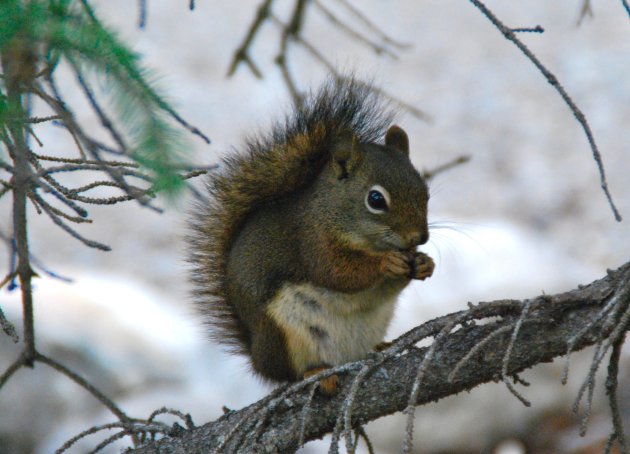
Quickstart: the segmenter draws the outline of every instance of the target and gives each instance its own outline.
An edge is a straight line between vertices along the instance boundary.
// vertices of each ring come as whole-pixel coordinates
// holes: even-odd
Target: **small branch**
[[[98,103],[91,88],[86,83],[78,67],[74,61],[70,61],[74,70],[76,78],[90,104],[100,121],[102,126],[108,131],[113,139],[122,151],[127,151],[128,155],[128,148],[121,134],[118,132],[113,123]],[[146,10],[146,1],[140,0],[141,9]],[[144,21],[144,18],[141,14],[141,17]]]
[[[443,340],[457,325],[461,323],[467,318],[467,314],[463,314],[458,317],[456,317],[449,321],[440,332],[436,335],[433,343],[427,350],[417,368],[416,375],[409,394],[407,405],[403,412],[406,416],[406,428],[401,451],[405,454],[410,454],[413,447],[413,432],[415,412],[421,385],[425,376],[427,368],[434,356],[437,349],[442,344]]]
[[[12,376],[19,369],[24,366],[28,366],[31,367],[27,363],[27,357],[24,352],[5,370],[5,371],[0,377],[0,390],[4,385]]]
[[[422,172],[422,176],[425,180],[429,181],[437,175],[460,165],[467,163],[471,160],[471,155],[462,155],[453,159],[430,170],[425,170]]]
[[[78,205],[73,201],[68,198],[62,193],[56,190],[54,186],[50,185],[47,181],[39,179],[41,180],[37,181],[38,186],[64,204],[74,211],[80,216],[86,218],[88,217],[88,212],[83,208]],[[58,184],[54,179],[49,179],[57,186],[63,187]]]
[[[619,363],[621,350],[625,339],[625,331],[623,336],[614,344],[608,367],[608,374],[606,382],[606,390],[609,400],[609,404],[612,413],[613,431],[610,436],[609,441],[612,445],[612,441],[617,440],[621,454],[628,454],[623,426],[623,421],[619,410],[617,393],[618,389],[618,385]]]
[[[503,35],[508,40],[513,42],[517,47],[536,67],[544,76],[547,80],[549,84],[553,86],[571,110],[583,129],[592,151],[593,157],[597,165],[600,176],[600,185],[607,199],[616,221],[621,222],[622,218],[615,204],[609,191],[602,159],[598,147],[595,142],[590,126],[585,116],[572,99],[558,80],[556,76],[547,69],[536,56],[523,42],[519,40],[514,32],[506,26],[479,0],[469,0],[473,5],[480,10]]]
[[[12,189],[12,185],[9,183],[3,180],[0,180],[0,185],[2,186],[0,189],[0,199]]]
[[[364,439],[363,440],[365,441],[367,449],[368,449],[368,454],[375,454],[376,451],[375,451],[373,446],[370,440],[362,426],[361,426],[356,429],[357,444],[357,446],[359,441],[359,437]],[[356,451],[356,446],[355,449]]]
[[[145,27],[146,23],[147,11],[147,7],[146,0],[138,0],[138,6],[139,10],[138,17],[138,26],[141,30]]]
[[[627,14],[630,16],[630,5],[627,0],[621,0],[623,6]]]
[[[583,0],[582,7],[581,5],[579,16],[577,22],[577,26],[580,26],[585,18],[587,17],[592,18],[594,14],[592,9],[591,2],[590,0]]]
[[[293,100],[296,105],[300,105],[303,101],[303,97],[298,89],[295,81],[291,75],[288,65],[288,48],[290,40],[295,39],[300,36],[302,26],[307,4],[309,0],[296,0],[295,7],[291,18],[282,31],[282,35],[280,43],[280,50],[275,60],[280,69],[283,78]]]
[[[92,220],[86,218],[82,216],[74,216],[70,215],[51,205],[47,202],[35,191],[31,191],[30,195],[41,209],[45,211],[50,210],[52,213],[69,221],[77,223],[92,223]],[[46,207],[46,209],[43,208]]]
[[[240,63],[246,63],[254,75],[258,78],[262,78],[262,74],[251,59],[249,55],[249,50],[261,26],[268,18],[273,0],[263,0],[259,7],[255,18],[244,40],[235,52],[227,74],[230,78],[235,72]]]
[[[49,206],[43,205],[41,207],[55,224],[57,225],[73,237],[81,242],[87,246],[92,248],[104,251],[111,251],[111,247],[99,242],[85,238],[61,220],[59,216],[53,212]]]
[[[131,427],[132,421],[115,403],[101,392],[89,382],[79,375],[51,358],[38,353],[36,355],[36,360],[45,364],[66,376],[91,394],[107,408],[126,426]]]
[[[133,420],[131,428],[128,424],[120,422],[104,424],[92,427],[84,431],[68,440],[59,448],[55,452],[55,454],[61,454],[69,449],[78,441],[86,437],[97,433],[101,431],[115,429],[123,429],[123,431],[113,435],[102,442],[91,452],[97,452],[116,440],[133,434],[140,435],[150,432],[167,434],[171,428],[167,425],[159,422],[148,424],[142,421]]]
[[[148,424],[153,422],[157,416],[164,414],[168,414],[179,417],[183,421],[187,428],[192,429],[196,427],[194,423],[190,414],[184,414],[183,412],[165,407],[161,407],[161,408],[152,412],[147,420]]]
[[[534,27],[512,28],[511,31],[515,33],[544,33],[545,31],[543,27],[539,25],[538,26]]]
[[[133,162],[117,161],[101,161],[81,159],[65,158],[42,155],[33,153],[33,156],[39,160],[45,161],[58,162],[72,164],[80,164],[88,166],[96,166],[98,167],[90,170],[101,170],[101,166],[104,165],[114,167],[127,167],[136,169],[140,167],[137,163]]]
[[[524,305],[521,313],[515,325],[507,348],[502,363],[501,376],[504,383],[513,395],[519,399],[526,407],[530,407],[531,403],[518,392],[509,381],[508,376],[509,363],[516,340],[524,320],[525,320],[530,309],[532,302],[531,300],[527,300]]]
[[[11,324],[5,316],[3,312],[0,307],[0,327],[7,336],[9,336],[14,343],[19,343],[19,337],[12,323]],[[14,274],[9,274],[0,284],[0,289],[9,281],[12,279]]]
[[[327,18],[331,22],[351,37],[361,43],[369,47],[378,55],[385,54],[395,59],[399,57],[385,46],[372,41],[354,29],[344,22],[340,20],[337,16],[318,0],[314,0],[314,4]]]
[[[141,193],[136,193],[126,182],[118,169],[109,167],[104,164],[105,161],[100,157],[99,148],[85,135],[80,127],[74,122],[73,115],[66,107],[60,95],[52,76],[48,75],[46,80],[55,97],[48,95],[41,87],[34,87],[36,94],[46,101],[53,110],[63,117],[64,124],[69,131],[73,131],[73,134],[79,137],[83,143],[87,146],[92,158],[100,164],[102,170],[108,174],[132,199],[136,199],[143,206],[159,211],[158,209],[149,204],[150,200]],[[63,190],[57,188],[62,194]]]
[[[393,39],[388,35],[381,30],[376,24],[369,19],[359,10],[352,5],[346,0],[339,0],[339,3],[347,9],[356,17],[370,30],[378,35],[382,41],[399,49],[403,49],[411,47],[413,45],[406,43],[402,43]]]
[[[457,376],[461,368],[467,364],[471,359],[485,348],[490,341],[495,341],[497,336],[503,335],[505,333],[513,330],[513,326],[511,325],[500,326],[479,342],[458,362],[450,373],[448,377],[448,382],[453,382]]]
[[[303,446],[305,442],[304,436],[306,427],[308,420],[312,402],[314,398],[316,390],[318,389],[318,383],[314,383],[311,387],[309,392],[307,401],[303,407],[303,410],[301,416],[302,423],[301,423],[298,441],[298,446]]]
[[[428,114],[420,109],[392,95],[388,92],[380,88],[375,86],[371,86],[370,89],[376,93],[388,99],[410,113],[412,115],[419,119],[428,123],[432,123],[432,117]]]

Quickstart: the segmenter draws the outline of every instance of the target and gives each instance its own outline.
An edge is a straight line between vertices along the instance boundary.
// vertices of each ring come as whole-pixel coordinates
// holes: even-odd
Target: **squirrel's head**
[[[327,195],[318,204],[322,210],[331,210],[322,218],[333,220],[330,224],[343,241],[359,249],[379,251],[411,249],[428,241],[427,207],[429,196],[427,185],[409,159],[409,144],[407,135],[399,126],[391,126],[385,135],[385,145],[358,143],[353,135],[349,134],[341,139],[333,148],[330,161],[322,173],[319,183],[325,185],[326,189],[320,187],[317,193]]]

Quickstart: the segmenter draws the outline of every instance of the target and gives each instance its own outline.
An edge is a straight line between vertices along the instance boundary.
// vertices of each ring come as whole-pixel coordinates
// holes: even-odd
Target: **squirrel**
[[[244,153],[234,153],[223,159],[221,170],[207,181],[208,199],[196,204],[190,219],[189,258],[195,302],[211,326],[211,336],[235,352],[249,355],[254,372],[267,379],[281,382],[301,380],[324,369],[360,359],[381,346],[399,294],[413,278],[423,280],[431,276],[435,265],[429,256],[415,249],[429,240],[427,213],[429,194],[427,184],[410,162],[408,136],[399,126],[390,126],[394,115],[371,86],[350,78],[326,82],[319,91],[312,93],[267,135],[249,139]],[[338,379],[333,375],[319,384],[326,393],[335,393]]]

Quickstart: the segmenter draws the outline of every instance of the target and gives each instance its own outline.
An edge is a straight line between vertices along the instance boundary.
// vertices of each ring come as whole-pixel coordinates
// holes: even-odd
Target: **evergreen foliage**
[[[153,182],[152,191],[164,191],[171,195],[183,186],[183,180],[177,173],[184,163],[181,151],[184,144],[181,130],[174,125],[171,117],[178,117],[156,85],[151,75],[141,64],[139,55],[127,47],[98,17],[88,0],[3,0],[0,4],[0,52],[6,65],[12,60],[26,68],[18,76],[23,92],[39,94],[28,86],[37,78],[54,73],[62,61],[70,65],[79,78],[89,76],[89,80],[98,80],[105,87],[109,103],[115,110],[116,126],[124,131],[124,153],[151,173]],[[9,121],[28,118],[27,113],[18,105],[10,105],[7,101],[7,78],[5,73],[0,94],[0,126],[5,132]],[[26,66],[30,66],[34,72],[28,75]]]

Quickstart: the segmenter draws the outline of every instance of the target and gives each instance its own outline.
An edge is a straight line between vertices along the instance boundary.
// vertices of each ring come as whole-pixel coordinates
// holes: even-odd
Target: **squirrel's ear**
[[[341,180],[347,178],[361,162],[362,158],[361,150],[355,135],[353,134],[349,134],[341,139],[335,146],[332,154],[333,162],[332,164],[337,178]]]
[[[397,125],[392,125],[388,130],[385,137],[385,145],[392,148],[396,149],[402,152],[406,155],[410,154],[409,153],[409,140],[407,135],[405,131]]]

